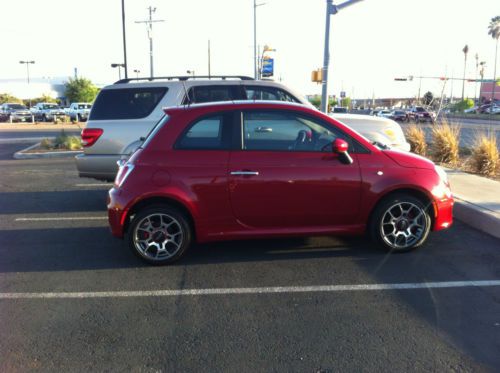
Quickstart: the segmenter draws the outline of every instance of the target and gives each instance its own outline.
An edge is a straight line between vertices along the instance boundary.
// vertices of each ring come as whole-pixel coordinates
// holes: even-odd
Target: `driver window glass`
[[[277,151],[302,151],[325,152],[331,151],[331,143],[338,137],[343,137],[336,131],[308,118],[293,113],[279,112],[253,111],[244,113],[243,124],[243,149],[248,150]]]

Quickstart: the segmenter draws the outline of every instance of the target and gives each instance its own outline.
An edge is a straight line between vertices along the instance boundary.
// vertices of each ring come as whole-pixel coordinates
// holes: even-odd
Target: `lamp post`
[[[124,62],[123,66],[124,64],[125,79],[129,78],[128,77],[127,60],[126,41],[126,37],[125,18],[125,7],[124,0],[121,0],[122,20],[122,32],[123,44]]]
[[[195,71],[193,70],[187,70],[186,73],[191,75],[193,79],[195,76]]]
[[[261,3],[257,4],[256,0],[254,0],[253,5],[253,11],[254,31],[254,36],[253,34],[254,40],[254,78],[258,80],[258,67],[257,42],[257,33],[256,26],[257,28],[256,15],[256,10],[258,6],[261,6],[266,4],[266,2]]]
[[[124,63],[112,63],[111,66],[113,68],[118,68],[119,76],[119,80],[121,80],[121,68],[126,66],[125,65]]]
[[[322,88],[321,111],[327,113],[327,102],[328,98],[327,94],[328,78],[328,72],[330,56],[329,53],[329,45],[330,23],[330,16],[337,14],[339,10],[354,4],[363,0],[348,0],[338,5],[333,5],[333,0],[326,0],[327,5],[326,12],[325,42],[324,51],[324,62],[322,72]]]
[[[30,95],[29,98],[29,107],[31,107],[31,96],[29,92],[30,78],[29,69],[29,65],[35,63],[35,61],[31,60],[28,60],[24,61],[19,61],[20,64],[26,64],[27,74],[28,93]]]
[[[481,67],[479,71],[479,74],[481,78],[481,83],[480,90],[481,92],[481,89],[484,77],[485,71],[486,62],[484,61],[483,61],[479,64]],[[479,97],[479,101],[481,101],[481,97]]]
[[[136,73],[136,78],[140,77],[139,76],[139,74],[141,71],[137,69],[134,69],[133,72]]]
[[[468,45],[465,45],[462,51],[463,51],[464,55],[464,69],[463,74],[462,91],[462,101],[464,100],[464,96],[465,80],[466,66],[467,60],[467,56],[469,49]]]

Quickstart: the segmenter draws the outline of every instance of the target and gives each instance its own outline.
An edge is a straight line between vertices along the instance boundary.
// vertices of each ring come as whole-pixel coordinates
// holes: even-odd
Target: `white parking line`
[[[80,184],[75,184],[76,187],[87,187],[104,186],[111,186],[114,184],[112,183],[84,183]]]
[[[16,218],[15,221],[61,221],[82,220],[105,220],[109,218],[104,216],[102,217],[60,217],[32,218]]]
[[[142,297],[161,297],[184,296],[223,295],[260,294],[291,293],[322,292],[376,291],[393,290],[407,290],[441,288],[452,288],[485,287],[500,286],[500,280],[490,280],[488,281],[462,281],[440,282],[416,283],[371,284],[335,285],[313,286],[258,287],[248,288],[221,288],[165,290],[137,291],[116,291],[94,292],[36,292],[32,293],[28,292],[0,293],[0,299],[71,299],[94,298],[119,298]]]

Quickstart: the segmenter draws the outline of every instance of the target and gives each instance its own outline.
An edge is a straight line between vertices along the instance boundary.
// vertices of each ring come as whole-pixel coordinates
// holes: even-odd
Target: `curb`
[[[71,151],[53,152],[25,153],[25,152],[37,147],[41,144],[37,143],[33,145],[14,153],[13,158],[16,159],[28,159],[51,158],[69,158],[79,154],[83,153],[83,151]]]
[[[19,138],[6,138],[0,139],[0,144],[12,144],[27,143],[38,142],[38,143],[44,139],[53,139],[56,137],[29,137],[21,138],[23,137]]]
[[[482,207],[474,204],[463,199],[458,196],[454,195],[455,203],[453,213],[455,218],[474,228],[493,236],[500,239],[500,215],[491,210]]]

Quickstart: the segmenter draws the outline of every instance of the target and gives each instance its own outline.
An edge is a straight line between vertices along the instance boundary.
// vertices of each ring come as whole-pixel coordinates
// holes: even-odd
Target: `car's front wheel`
[[[175,262],[185,255],[191,243],[193,235],[192,229],[187,217],[180,211],[167,205],[153,205],[145,208],[137,213],[132,220],[128,234],[128,243],[131,250],[142,259],[150,264],[161,265]]]
[[[424,244],[429,234],[431,227],[431,220],[429,212],[429,206],[427,206],[419,199],[407,194],[397,194],[385,199],[376,207],[369,225],[369,231],[372,239],[385,249],[392,252],[405,252],[410,251]]]

